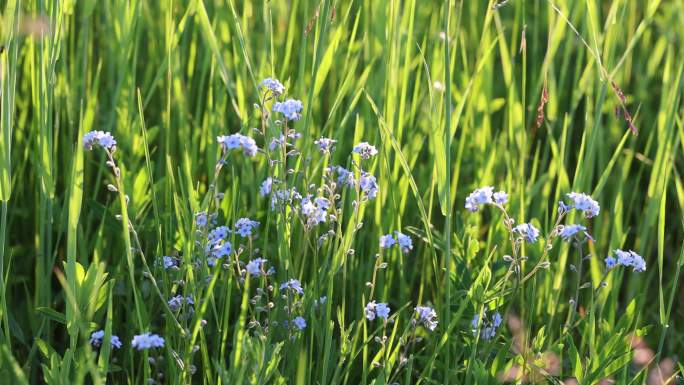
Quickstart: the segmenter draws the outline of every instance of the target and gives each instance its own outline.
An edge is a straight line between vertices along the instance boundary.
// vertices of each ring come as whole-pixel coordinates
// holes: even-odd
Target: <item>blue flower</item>
[[[479,206],[486,204],[492,203],[493,190],[493,186],[485,186],[487,187],[482,187],[475,190],[466,198],[465,205],[466,209],[472,212],[476,212],[479,210]]]
[[[301,115],[300,113],[303,108],[303,105],[301,101],[293,99],[288,99],[283,102],[275,102],[272,108],[273,112],[278,112],[284,115],[286,119],[294,121],[301,119]]]
[[[176,312],[181,309],[184,304],[190,305],[194,305],[194,301],[192,297],[184,297],[181,295],[176,295],[168,300],[167,304],[172,312]]]
[[[478,326],[480,326],[480,331],[479,336],[484,340],[490,340],[496,336],[496,331],[501,324],[503,320],[501,316],[497,311],[492,316],[491,320],[489,320],[485,311],[483,314],[483,319],[481,323],[480,321],[479,314],[475,314],[471,322],[472,331],[474,336],[478,336]]]
[[[421,324],[430,331],[434,331],[438,323],[437,319],[437,315],[434,309],[430,307],[424,306],[416,306],[415,310],[418,316],[418,323]]]
[[[245,237],[252,236],[252,230],[258,226],[259,222],[252,220],[248,218],[239,218],[235,224],[235,232],[244,238]]]
[[[396,245],[396,241],[394,238],[391,234],[385,234],[387,235],[382,235],[380,238],[380,248],[386,249],[392,247],[395,243]]]
[[[291,290],[301,295],[304,293],[300,281],[296,279],[290,279],[290,280],[281,284],[280,289],[281,290]]]
[[[178,259],[168,256],[163,256],[162,258],[162,262],[164,269],[168,269],[175,268],[179,267],[180,262]]]
[[[378,303],[376,306],[375,310],[377,317],[382,318],[386,320],[389,316],[390,312],[390,307],[386,304],[388,303]]]
[[[272,189],[272,185],[273,181],[271,177],[267,177],[262,183],[260,189],[260,195],[263,196],[269,195]]]
[[[338,176],[336,180],[337,184],[341,187],[342,186],[352,186],[355,184],[354,173],[341,166],[332,166],[326,168],[326,171],[330,173],[336,173]]]
[[[148,332],[140,335],[135,335],[131,343],[132,347],[138,350],[143,350],[153,348],[160,348],[164,347],[165,342],[163,338],[156,334],[152,334]]]
[[[335,145],[338,141],[328,138],[327,138],[322,137],[317,140],[313,142],[319,147],[321,153],[325,153],[329,154],[333,152],[334,150]]]
[[[357,153],[363,159],[368,159],[374,156],[378,153],[377,149],[372,145],[366,142],[361,142],[353,148],[353,153]]]
[[[256,258],[256,259],[249,261],[246,266],[246,270],[250,275],[255,277],[263,275],[263,267],[267,260],[262,258]]]
[[[94,145],[98,145],[106,149],[110,150],[115,147],[117,143],[113,136],[109,132],[97,131],[90,131],[83,136],[83,145],[85,150],[91,150]]]
[[[500,191],[498,192],[493,193],[493,200],[496,204],[503,205],[507,203],[508,201],[508,195],[505,191]]]
[[[243,152],[246,156],[253,157],[257,154],[258,150],[256,143],[253,138],[242,135],[243,134],[235,133],[237,134],[218,136],[217,141],[221,146],[224,151],[229,151],[241,148]]]
[[[100,330],[92,333],[90,339],[90,344],[95,347],[100,347],[103,341],[105,334],[104,330]],[[121,348],[122,344],[118,336],[111,334],[110,341],[111,346],[117,349]]]
[[[563,227],[559,234],[563,240],[567,241],[576,236],[577,234],[582,233],[584,234],[586,238],[593,240],[593,237],[586,231],[587,229],[584,225],[573,224],[571,225],[567,225]]]
[[[241,140],[242,134],[233,134],[231,135],[225,135],[217,137],[217,142],[221,145],[223,149],[228,150],[232,150],[237,149],[241,147]]]
[[[413,248],[412,241],[412,240],[409,236],[397,231],[395,231],[397,242],[402,252],[406,254],[407,253]]]
[[[200,212],[195,215],[195,223],[198,228],[201,228],[205,227],[208,223],[208,217],[206,212]]]
[[[572,208],[579,210],[583,212],[586,218],[590,218],[594,217],[598,215],[600,211],[600,207],[598,203],[586,194],[573,192],[566,195],[572,202],[571,204],[567,205],[564,204],[562,210],[567,211]]]
[[[225,241],[221,244],[217,244],[211,247],[210,250],[211,255],[216,258],[220,258],[225,257],[230,255],[232,251],[232,246],[230,242],[226,241]]]
[[[372,174],[362,171],[359,182],[359,186],[361,190],[366,196],[369,199],[374,199],[377,195],[378,191],[378,187],[376,179]]]
[[[524,238],[526,242],[531,243],[536,242],[540,233],[538,229],[536,229],[533,225],[528,223],[524,223],[517,226],[512,229],[513,232],[518,234]]]
[[[365,310],[365,315],[367,319],[371,321],[375,319],[376,317],[381,318],[385,320],[389,317],[390,309],[387,303],[376,303],[376,301],[371,301],[366,305]]]
[[[328,199],[321,197],[316,198],[312,201],[309,195],[301,200],[301,205],[300,209],[302,214],[306,217],[306,222],[309,227],[316,225],[320,223],[325,223],[327,219],[327,213],[330,204]]]
[[[607,268],[610,269],[615,268],[613,267],[617,266],[617,262],[615,258],[611,256],[609,256],[604,259]]]
[[[285,90],[285,88],[281,82],[278,79],[269,77],[265,79],[260,83],[260,87],[271,91],[275,96],[279,96],[283,94]]]
[[[306,322],[306,321],[303,317],[299,316],[293,320],[294,325],[300,330],[300,331],[305,329],[307,325]]]
[[[208,240],[210,244],[214,245],[220,243],[221,241],[226,239],[230,231],[227,226],[220,226],[210,231],[208,235]]]
[[[617,265],[628,267],[633,267],[633,272],[644,272],[646,269],[646,263],[642,256],[631,250],[627,251],[624,251],[620,249],[616,249],[615,254],[617,257]]]

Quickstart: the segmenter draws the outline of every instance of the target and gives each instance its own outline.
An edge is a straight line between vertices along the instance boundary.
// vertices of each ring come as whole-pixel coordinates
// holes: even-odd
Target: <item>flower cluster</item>
[[[375,199],[378,193],[378,187],[377,182],[375,176],[367,172],[363,171],[361,174],[359,181],[359,186],[361,190],[364,194],[366,199]]]
[[[562,201],[559,202],[559,212],[566,212],[571,210],[576,209],[583,212],[586,218],[590,218],[594,217],[598,215],[600,211],[600,207],[597,201],[593,200],[588,194],[572,192],[565,195],[571,200],[571,204],[566,204]]]
[[[327,213],[330,207],[330,203],[328,199],[323,197],[318,197],[312,200],[310,197],[304,197],[301,202],[301,211],[302,215],[306,218],[306,223],[308,227],[313,226],[322,223],[326,222],[327,218]]]
[[[177,295],[169,299],[167,303],[172,312],[176,312],[180,310],[183,306],[184,304],[190,306],[194,306],[194,301],[192,297],[190,296],[184,297],[181,295]]]
[[[144,350],[154,348],[160,348],[164,347],[165,341],[161,336],[147,332],[142,334],[134,336],[130,346],[138,350]]]
[[[466,209],[472,212],[477,212],[480,206],[487,204],[492,204],[503,205],[507,203],[508,199],[508,195],[505,191],[493,192],[494,188],[490,185],[485,187],[479,188],[474,191],[466,198],[465,205]]]
[[[294,292],[300,295],[303,295],[304,293],[303,289],[299,280],[295,279],[290,279],[280,285],[280,289],[281,291],[285,290]]]
[[[100,347],[103,341],[105,334],[104,330],[99,330],[92,333],[90,337],[90,344],[95,347]],[[117,335],[111,335],[110,342],[111,346],[117,349],[121,348],[122,343]]]
[[[619,265],[626,267],[632,267],[634,272],[644,272],[646,269],[646,263],[643,257],[631,250],[627,251],[624,251],[620,249],[616,249],[614,253],[615,253],[615,257],[609,255],[605,260],[606,268],[611,269]]]
[[[369,159],[374,156],[378,153],[377,149],[372,145],[366,142],[361,142],[353,148],[353,153],[359,154],[359,156],[363,159]]]
[[[488,317],[486,311],[483,314],[483,318],[481,323],[479,314],[475,314],[471,322],[472,331],[474,336],[478,336],[478,326],[479,328],[479,337],[485,340],[490,340],[496,335],[496,331],[501,324],[503,320],[501,315],[495,311],[490,320]]]
[[[330,154],[334,151],[335,145],[338,141],[328,138],[321,137],[313,142],[319,147],[320,152],[324,154]]]
[[[384,249],[390,248],[395,245],[398,245],[403,253],[407,253],[413,249],[413,245],[412,240],[409,236],[402,233],[398,231],[394,231],[394,236],[391,234],[387,234],[380,237],[380,247]]]
[[[266,196],[270,194],[272,189],[273,181],[272,177],[267,177],[261,184],[259,192],[261,196]]]
[[[246,264],[245,269],[252,277],[256,277],[264,275],[269,275],[275,273],[275,269],[272,267],[267,271],[263,269],[267,261],[266,259],[262,258],[257,258],[252,260],[251,260]]]
[[[109,132],[97,131],[90,131],[83,136],[83,145],[85,150],[92,150],[93,146],[98,145],[104,148],[104,149],[111,150],[115,147],[117,143],[113,136]]]
[[[301,113],[300,113],[303,108],[303,104],[300,100],[292,99],[288,99],[283,102],[277,102],[273,104],[272,111],[281,113],[287,120],[294,121],[301,119]]]
[[[250,137],[237,133],[235,134],[218,136],[217,141],[221,146],[224,152],[238,149],[242,149],[243,153],[249,157],[253,157],[257,155],[258,148],[254,139]]]
[[[559,233],[559,235],[563,240],[568,241],[575,238],[580,235],[583,234],[585,238],[593,240],[593,237],[587,232],[587,228],[585,226],[576,224],[568,225],[563,226]]]
[[[281,82],[277,79],[269,77],[265,79],[260,83],[260,87],[268,91],[271,91],[276,97],[281,95],[285,92],[285,88]]]
[[[390,308],[387,303],[376,303],[376,301],[370,301],[365,308],[365,315],[368,320],[373,321],[376,317],[381,318],[385,320],[389,317],[390,312]]]
[[[523,238],[526,242],[530,243],[534,243],[537,241],[540,234],[540,231],[530,223],[524,223],[516,226],[512,229],[513,233],[516,233]]]
[[[252,220],[248,218],[241,218],[236,221],[235,226],[235,232],[239,235],[244,238],[249,237],[253,235],[252,230],[257,227],[260,223],[256,221]]]
[[[207,264],[211,267],[215,266],[218,260],[231,254],[232,250],[232,244],[228,241],[228,237],[230,230],[225,226],[221,226],[209,231],[207,238],[207,243],[205,247],[205,251],[207,254]]]
[[[356,183],[354,173],[341,166],[330,166],[325,170],[329,173],[333,174],[337,174],[336,182],[339,186],[346,187],[353,187]]]
[[[430,331],[434,331],[438,324],[437,315],[434,309],[430,307],[424,306],[419,306],[415,308],[415,312],[417,313],[417,317],[416,322],[422,325]]]

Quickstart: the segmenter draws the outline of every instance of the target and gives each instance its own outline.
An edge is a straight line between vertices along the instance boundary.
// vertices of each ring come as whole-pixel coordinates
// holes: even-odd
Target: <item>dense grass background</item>
[[[547,0],[473,1],[366,0],[216,1],[67,1],[7,0],[3,6],[0,177],[2,212],[0,247],[0,382],[21,384],[144,383],[161,371],[164,384],[204,383],[381,384],[393,379],[401,383],[498,383],[506,373],[520,381],[556,382],[573,377],[584,385],[609,377],[621,384],[648,382],[660,367],[669,376],[679,371],[684,342],[680,270],[684,260],[683,110],[681,101],[684,70],[684,3],[677,0]],[[257,192],[268,171],[266,158],[235,157],[218,178],[217,189],[227,194],[219,208],[221,224],[245,216],[261,221],[259,247],[278,270],[277,281],[298,276],[306,287],[307,328],[295,341],[255,337],[247,327],[247,297],[229,273],[216,274],[210,286],[203,284],[207,271],[179,273],[204,309],[183,324],[192,337],[183,337],[144,273],[148,265],[166,299],[177,289],[156,261],[172,252],[193,253],[193,213],[201,209],[220,151],[215,136],[237,132],[254,136],[251,128],[260,126],[258,82],[269,75],[284,82],[288,95],[304,102],[299,149],[314,160],[296,165],[321,179],[314,139],[324,135],[339,141],[330,163],[347,165],[352,145],[364,140],[376,145],[380,154],[370,163],[381,190],[377,199],[362,205],[359,231],[348,196],[336,241],[319,254],[308,246],[317,238],[296,225],[286,227]],[[464,199],[474,188],[490,184],[510,192],[510,215],[549,232],[555,221],[557,201],[570,191],[584,191],[600,202],[602,214],[587,223],[597,241],[588,247],[592,257],[580,281],[598,285],[605,269],[603,259],[613,248],[634,249],[646,258],[648,271],[615,270],[595,299],[598,311],[592,313],[589,294],[581,294],[578,322],[570,331],[563,327],[577,283],[576,252],[557,240],[549,255],[550,266],[505,296],[495,289],[506,276],[510,246],[500,215],[489,209],[475,215],[463,209]],[[386,349],[373,340],[382,323],[363,322],[380,235],[400,229],[414,238],[413,252],[384,254],[388,267],[379,273],[374,296],[400,312],[389,326]],[[107,191],[106,183],[114,183],[101,151],[83,152],[81,136],[89,130],[111,131],[117,140],[123,190],[131,197],[125,213],[135,225],[146,263],[117,215],[122,214],[121,197]],[[407,366],[400,368],[399,340],[417,304],[430,304],[436,308],[440,326],[415,345]],[[493,342],[474,338],[469,324],[472,316],[495,303],[507,312],[507,322]],[[168,339],[153,365],[128,346],[132,336],[149,329]],[[90,349],[89,333],[104,327],[124,340],[122,350]],[[543,254],[542,242],[526,248],[528,272]],[[546,88],[548,96],[542,124],[537,126],[537,109]],[[633,134],[619,109],[630,112],[639,135]],[[326,305],[315,311],[312,301],[327,294]]]

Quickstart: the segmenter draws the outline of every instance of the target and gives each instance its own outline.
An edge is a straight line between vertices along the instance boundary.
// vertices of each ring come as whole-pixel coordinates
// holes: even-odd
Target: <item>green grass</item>
[[[684,263],[684,103],[684,3],[676,0],[523,0],[497,1],[299,0],[82,1],[10,0],[2,3],[0,179],[0,380],[20,384],[146,384],[153,377],[161,384],[497,384],[515,366],[519,381],[558,383],[572,377],[584,385],[610,377],[620,384],[643,384],[662,361],[674,360],[677,375],[684,344],[680,270]],[[301,191],[325,183],[324,168],[335,164],[353,169],[357,163],[377,177],[378,198],[356,205],[358,190],[350,187],[340,192],[338,220],[308,231],[294,211],[272,211],[258,187],[270,175]],[[215,137],[238,132],[254,137],[262,149],[282,128],[262,112],[259,84],[266,77],[278,77],[287,88],[286,96],[303,101],[302,120],[287,124],[303,135],[296,143],[301,155],[282,163],[283,151],[249,157],[232,152],[218,173],[215,169],[223,154]],[[202,242],[207,235],[195,226],[195,212],[217,212],[219,225],[231,226],[241,216],[261,221],[252,240],[231,236],[233,247],[245,249],[214,268],[204,263]],[[587,192],[602,205],[600,216],[587,220],[573,211],[562,222],[584,224],[597,241],[583,244],[583,253],[556,238],[547,252],[544,245],[558,218],[557,203],[572,191]],[[487,184],[510,193],[507,212],[517,223],[530,222],[541,230],[544,240],[512,249],[503,214],[490,206],[472,214],[463,207],[467,195]],[[122,176],[115,178],[103,150],[85,151],[80,138],[91,130],[111,131],[118,143],[114,157]],[[645,257],[648,268],[643,274],[621,267],[607,273],[603,259],[616,248],[634,250]],[[507,318],[492,341],[472,334],[471,319],[497,309]],[[234,260],[245,262],[259,255],[277,270],[269,279],[239,280]],[[414,238],[410,253],[379,249],[379,236],[398,230]],[[166,338],[166,348],[139,352],[130,348],[131,337],[148,330]],[[434,306],[440,323],[435,331],[411,327],[415,305]],[[300,279],[305,289],[301,305],[273,293],[289,278]],[[369,300],[390,303],[391,322],[365,320],[363,309]],[[122,349],[89,346],[90,332],[101,329],[122,339]],[[165,302],[175,294],[193,295],[194,313],[174,311]],[[349,153],[361,140],[376,145],[379,155],[363,161]],[[654,354],[646,366],[633,363],[637,336]],[[322,156],[313,141],[324,135],[338,141],[331,157]],[[281,323],[301,313],[308,324],[303,332],[291,333]],[[183,261],[180,271],[164,271],[159,260],[175,254]],[[538,109],[544,92],[548,97],[539,126]],[[518,272],[503,258],[509,254],[522,268]],[[270,301],[276,306],[266,313],[255,310]],[[253,301],[258,288],[276,287]],[[329,229],[331,234],[319,248],[316,242]],[[266,319],[280,323],[265,330]],[[577,312],[568,302],[577,297]]]

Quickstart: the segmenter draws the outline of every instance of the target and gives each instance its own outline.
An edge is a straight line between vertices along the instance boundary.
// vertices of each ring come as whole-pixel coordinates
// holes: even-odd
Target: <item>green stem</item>
[[[7,201],[3,200],[2,203],[2,213],[0,229],[0,304],[2,312],[2,320],[5,338],[5,342],[11,354],[11,337],[9,326],[9,322],[6,298],[5,273],[4,272],[4,258],[5,238],[7,230]]]

